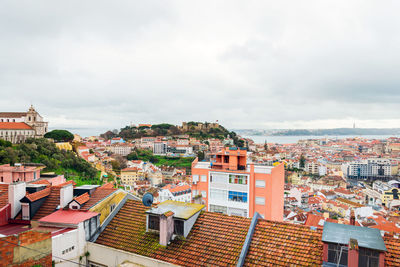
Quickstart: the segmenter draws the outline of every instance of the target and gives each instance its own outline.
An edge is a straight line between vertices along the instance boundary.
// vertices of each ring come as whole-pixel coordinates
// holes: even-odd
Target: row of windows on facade
[[[211,212],[215,212],[225,214],[238,216],[247,217],[247,210],[245,209],[234,208],[230,207],[215,205],[210,204],[210,210]]]
[[[244,192],[230,191],[218,189],[210,189],[210,199],[225,201],[229,201],[247,203],[248,201],[248,193]],[[257,196],[255,198],[255,204],[260,205],[265,205],[265,197],[261,197]],[[207,197],[207,192],[203,190],[201,193],[202,197],[205,198]],[[197,196],[198,195],[198,191],[197,190],[193,190],[193,196]]]
[[[244,175],[229,175],[229,180],[228,180],[230,184],[238,184],[247,185],[248,183],[248,176]],[[227,180],[225,175],[210,175],[210,182],[213,183],[226,183]],[[265,180],[256,180],[256,187],[265,187]],[[207,176],[205,175],[201,175],[200,178],[201,182],[207,182]],[[193,175],[193,181],[195,182],[199,181],[199,175]]]
[[[64,254],[69,252],[73,250],[74,250],[74,246],[70,247],[62,251],[63,256]]]
[[[0,119],[0,122],[16,122],[16,120],[14,119]],[[30,116],[28,117],[28,121],[31,121],[32,120]],[[33,121],[36,121],[36,117],[33,117]]]
[[[9,136],[7,135],[11,136],[24,135],[34,135],[34,131],[32,130],[10,130],[6,131],[0,131],[0,136]]]

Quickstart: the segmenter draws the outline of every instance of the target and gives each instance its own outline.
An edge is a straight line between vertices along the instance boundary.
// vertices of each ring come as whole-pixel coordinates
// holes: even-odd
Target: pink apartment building
[[[215,154],[210,162],[199,162],[197,158],[192,164],[192,196],[202,197],[202,201],[208,211],[247,217],[251,217],[257,212],[266,219],[279,221],[283,221],[284,195],[284,165],[273,166],[257,165],[247,162],[247,151],[234,148],[227,148]]]
[[[10,164],[3,164],[5,165],[0,165],[0,182],[9,184],[11,183],[20,181],[29,182],[36,180],[40,178],[40,171],[45,167],[43,166],[25,166],[21,165],[15,166],[10,166]]]

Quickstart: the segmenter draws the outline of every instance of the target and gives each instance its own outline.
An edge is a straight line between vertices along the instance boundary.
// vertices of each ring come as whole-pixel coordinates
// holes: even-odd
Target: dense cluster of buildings
[[[1,262],[9,266],[55,265],[60,266],[84,265],[89,266],[324,266],[400,266],[400,183],[398,179],[400,156],[400,139],[374,140],[359,138],[302,140],[294,144],[258,144],[246,139],[246,149],[233,147],[231,139],[220,140],[216,139],[200,140],[185,135],[173,136],[144,137],[131,140],[116,138],[105,140],[101,137],[75,138],[75,148],[69,143],[56,143],[60,149],[75,150],[77,155],[89,162],[106,176],[112,174],[119,178],[108,184],[104,178],[103,185],[78,185],[60,175],[46,175],[40,172],[45,166],[38,164],[0,164],[0,241],[7,245],[0,246]],[[195,158],[190,169],[156,165],[139,159],[127,161],[126,156],[136,149],[150,151],[155,155],[166,155],[172,157],[187,157],[202,152],[204,159]],[[122,158],[125,166],[117,174],[110,163]],[[216,126],[208,124],[183,124],[182,128],[196,127],[202,129]],[[146,192],[151,193],[152,204],[140,199]]]
[[[340,222],[310,213],[306,218],[306,223],[289,221],[273,218],[267,213],[260,215],[265,210],[255,207],[251,216],[236,216],[208,210],[210,199],[204,204],[188,201],[191,194],[190,186],[182,184],[167,186],[161,191],[157,201],[151,205],[145,203],[130,193],[111,184],[78,186],[62,176],[46,177],[41,176],[31,179],[0,184],[0,257],[4,266],[72,266],[76,265],[95,266],[338,266],[400,266],[400,241],[398,232],[380,229],[360,221],[360,217],[368,215],[369,210],[359,206],[352,211],[348,222]],[[258,165],[246,162],[244,150],[229,150],[218,154],[229,157],[226,163],[224,157],[213,159],[213,166],[220,166],[213,170],[210,166],[208,178],[218,174],[234,174],[227,180],[234,181],[233,185],[250,185],[259,181],[266,181],[265,192],[270,193],[268,180],[283,178],[280,165],[276,167],[269,167],[270,175],[254,171]],[[341,195],[343,205],[348,202],[344,197],[350,193],[339,187],[336,192]],[[247,197],[257,196],[262,191],[250,190]],[[247,184],[239,175],[247,175]],[[300,191],[300,200],[307,190]],[[237,168],[243,164],[250,168]],[[273,175],[274,168],[279,172]],[[207,182],[213,183],[214,178]]]

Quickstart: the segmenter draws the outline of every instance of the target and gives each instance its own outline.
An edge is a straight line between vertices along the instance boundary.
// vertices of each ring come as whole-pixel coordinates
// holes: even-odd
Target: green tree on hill
[[[6,146],[10,144],[0,141],[0,164],[14,164],[18,162],[21,163],[41,163],[47,166],[44,171],[56,172],[58,174],[64,174],[68,172],[71,176],[90,178],[88,179],[97,180],[97,170],[91,166],[91,164],[80,158],[73,152],[58,149],[55,144],[44,138],[36,139],[30,138],[32,139],[27,139],[25,143],[15,145],[11,147]]]
[[[63,142],[69,142],[73,140],[74,139],[74,135],[70,132],[66,130],[54,130],[50,132],[49,132],[44,135],[45,138],[50,138],[56,140],[54,141]]]

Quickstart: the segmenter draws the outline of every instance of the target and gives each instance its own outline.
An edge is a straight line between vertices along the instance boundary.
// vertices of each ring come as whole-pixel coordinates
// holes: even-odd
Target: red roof
[[[400,266],[400,239],[392,237],[384,236],[384,240],[387,250],[385,253],[385,266]]]
[[[97,188],[96,189],[91,195],[89,200],[81,206],[81,209],[84,210],[88,210],[99,202],[101,201],[113,193],[118,189],[114,188],[108,188],[108,186],[107,184]]]
[[[188,185],[177,186],[173,186],[169,184],[165,186],[161,189],[168,189],[171,193],[185,191],[185,190],[189,190],[190,188],[190,186]]]
[[[32,130],[32,127],[31,127],[25,123],[21,122],[0,122],[0,129],[6,129],[23,130]]]
[[[26,198],[32,202],[33,202],[44,197],[46,197],[50,195],[51,191],[50,187],[48,187],[40,191],[29,194],[26,194]]]
[[[98,215],[98,213],[94,212],[85,211],[69,210],[59,210],[49,215],[44,217],[39,220],[41,222],[59,223],[74,224],[78,224],[91,218]]]
[[[49,186],[52,184],[47,180],[38,180],[30,183],[33,184],[43,184]]]
[[[311,213],[308,213],[307,218],[306,222],[305,220],[305,225],[308,226],[314,226],[322,229],[325,222],[326,221],[336,223],[339,221],[329,218],[325,218],[321,216],[316,215]]]
[[[27,112],[0,112],[0,117],[5,118],[19,118],[23,117],[27,115]]]
[[[83,194],[74,198],[74,200],[80,204],[81,205],[87,202],[88,200],[89,202],[90,197],[88,193],[89,192],[87,192]]]

